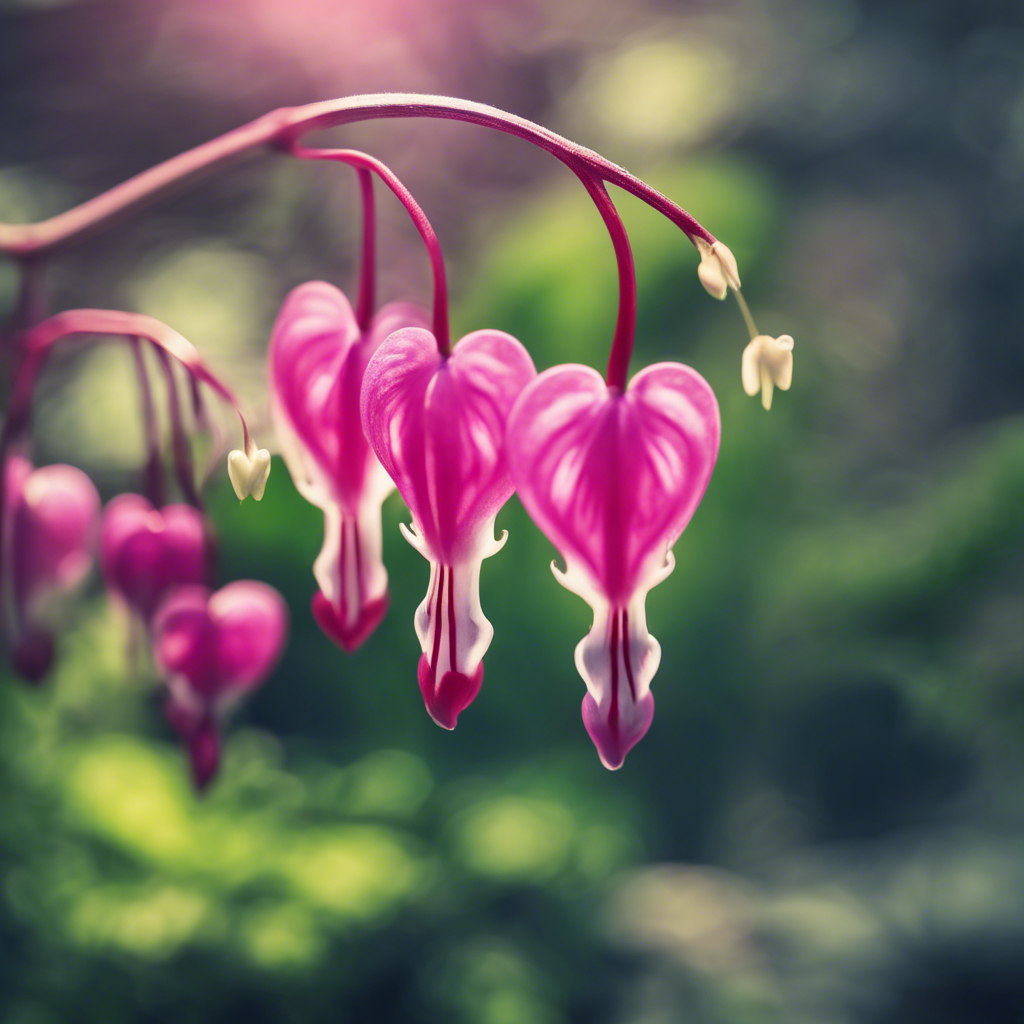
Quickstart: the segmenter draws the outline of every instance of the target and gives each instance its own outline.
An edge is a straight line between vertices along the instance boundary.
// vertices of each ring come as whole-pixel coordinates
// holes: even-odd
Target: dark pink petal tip
[[[220,763],[220,741],[216,725],[212,719],[206,718],[187,741],[193,781],[196,790],[201,793],[206,789],[216,774]]]
[[[484,673],[483,660],[471,677],[451,669],[444,673],[439,683],[435,685],[434,672],[426,655],[422,655],[418,665],[418,680],[426,708],[432,719],[444,729],[451,730],[455,728],[459,714],[475,699],[481,689]]]
[[[340,612],[323,593],[318,591],[313,597],[311,604],[313,617],[324,634],[347,653],[354,653],[369,637],[375,630],[386,614],[391,600],[387,590],[382,597],[365,605],[355,623],[350,626],[344,626],[344,608]]]
[[[608,770],[616,770],[621,767],[628,753],[645,735],[651,724],[654,712],[654,697],[649,693],[632,708],[631,721],[625,722],[620,718],[616,720],[606,720],[591,695],[587,692],[582,703],[582,715],[584,724],[597,750],[602,763]]]
[[[17,673],[29,683],[40,684],[48,673],[54,660],[54,643],[51,634],[41,631],[33,631],[21,639],[12,651],[11,658],[12,665]]]

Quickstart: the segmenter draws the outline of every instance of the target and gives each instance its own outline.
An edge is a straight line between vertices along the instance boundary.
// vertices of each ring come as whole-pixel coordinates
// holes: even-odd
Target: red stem
[[[171,428],[171,449],[177,477],[184,498],[195,508],[201,508],[201,501],[196,488],[191,448],[183,425],[177,383],[171,358],[163,348],[157,348],[156,353],[165,377],[168,409]]]
[[[606,380],[609,387],[621,390],[625,389],[634,342],[637,307],[637,299],[635,269],[630,243],[620,216],[604,185],[595,175],[581,169],[577,173],[593,199],[607,227],[614,247],[619,279],[619,305],[616,326],[607,369]]]
[[[446,357],[450,354],[450,335],[446,277],[443,256],[438,239],[428,219],[422,209],[405,186],[385,164],[368,155],[355,150],[333,149],[321,149],[292,146],[289,152],[302,159],[321,159],[338,161],[368,171],[372,169],[393,192],[407,210],[422,239],[431,263],[434,283],[433,316],[433,331],[440,354]]]
[[[368,328],[374,312],[375,304],[375,269],[376,225],[373,183],[370,171],[362,167],[357,167],[361,195],[363,215],[362,257],[356,313],[356,318],[361,331],[365,333]]]
[[[160,164],[58,216],[34,224],[20,225],[0,224],[0,251],[22,259],[32,254],[40,254],[76,240],[100,224],[140,206],[167,189],[227,163],[260,146],[288,147],[304,134],[337,125],[384,118],[421,117],[457,120],[485,126],[516,136],[550,152],[573,169],[585,167],[601,180],[614,184],[641,199],[680,227],[690,239],[699,238],[711,244],[716,240],[685,210],[619,166],[535,123],[484,104],[447,97],[412,94],[379,94],[348,97],[292,108],[282,108]]]
[[[131,344],[132,353],[139,385],[143,423],[148,451],[148,456],[145,472],[147,496],[154,507],[159,508],[164,504],[163,481],[163,471],[160,447],[160,438],[148,373],[142,346],[142,341],[138,338],[133,338]]]

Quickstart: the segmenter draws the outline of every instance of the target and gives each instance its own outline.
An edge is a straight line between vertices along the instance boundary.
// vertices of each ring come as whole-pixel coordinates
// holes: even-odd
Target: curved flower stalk
[[[201,791],[211,782],[219,763],[221,724],[230,709],[268,677],[280,657],[288,632],[288,610],[278,591],[257,581],[235,581],[214,593],[202,586],[182,586],[173,591],[157,609],[152,626],[155,660],[169,688],[164,714],[188,750],[195,786]]]
[[[406,538],[431,564],[428,593],[416,612],[415,625],[422,651],[417,674],[426,709],[437,724],[452,730],[459,715],[478,694],[483,678],[483,657],[494,633],[479,604],[479,578],[482,560],[500,549],[508,534],[494,539],[494,518],[514,490],[507,467],[504,443],[505,424],[516,397],[537,374],[529,354],[516,339],[500,331],[480,330],[464,337],[446,358],[440,353],[437,339],[428,330],[409,328],[390,335],[373,356],[364,374],[361,402],[363,428],[371,445],[409,507],[413,528],[401,528]]]
[[[394,486],[365,439],[360,422],[359,397],[365,366],[387,335],[404,326],[425,324],[425,315],[415,307],[398,304],[385,306],[362,332],[346,296],[326,282],[309,282],[290,292],[273,328],[269,354],[271,411],[282,453],[301,496],[324,511],[324,543],[313,570],[320,589],[313,599],[313,613],[322,630],[349,653],[359,647],[381,621],[388,607],[387,574],[382,561],[381,505]]]
[[[39,682],[49,671],[54,656],[53,630],[61,598],[78,588],[91,569],[100,502],[98,494],[90,479],[80,470],[68,465],[53,465],[35,469],[27,459],[13,455],[4,466],[4,525],[2,542],[5,550],[2,582],[5,626],[15,669],[30,682]]]
[[[104,509],[100,534],[100,561],[105,582],[110,593],[148,624],[162,598],[174,588],[182,585],[208,583],[212,573],[212,554],[209,549],[203,515],[191,505],[176,504],[157,509],[143,496],[127,493],[112,499]]]
[[[606,768],[617,769],[650,726],[655,705],[649,687],[660,661],[661,647],[647,631],[645,609],[646,592],[666,578],[675,565],[671,549],[699,504],[709,481],[719,448],[720,426],[717,402],[709,385],[696,371],[677,363],[659,363],[636,374],[625,391],[607,385],[594,369],[569,364],[543,372],[521,395],[509,418],[507,442],[511,475],[526,510],[565,558],[565,572],[552,565],[557,581],[586,600],[594,610],[593,628],[575,649],[576,666],[588,687],[582,710],[584,722]]]

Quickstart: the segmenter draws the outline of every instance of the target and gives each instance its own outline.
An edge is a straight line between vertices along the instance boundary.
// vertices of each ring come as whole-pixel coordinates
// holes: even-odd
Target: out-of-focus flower
[[[747,345],[742,356],[741,373],[743,388],[749,396],[755,396],[760,390],[764,409],[770,410],[774,387],[787,391],[792,383],[794,339],[787,334],[776,338],[765,335],[758,335]]]
[[[38,682],[47,674],[53,659],[53,628],[61,598],[81,584],[91,569],[101,499],[90,479],[78,468],[60,464],[34,469],[27,459],[14,455],[5,464],[5,499],[3,541],[3,595],[5,626],[11,646],[11,659],[16,670],[29,681]]]
[[[431,563],[429,589],[414,618],[422,653],[417,670],[420,687],[429,715],[443,728],[454,729],[458,716],[478,694],[483,678],[483,656],[493,636],[493,628],[483,614],[478,596],[481,561],[501,548],[507,535],[494,539],[494,518],[513,492],[504,449],[505,423],[515,399],[537,373],[528,352],[515,338],[495,330],[480,330],[464,337],[446,358],[439,354],[434,335],[429,330],[411,328],[392,333],[370,361],[364,377],[361,402],[363,427],[370,443],[411,510],[412,528],[401,527],[406,539]]]
[[[703,286],[713,297],[722,300],[726,298],[730,286],[736,291],[740,288],[737,263],[730,249],[718,240],[710,244],[698,238],[694,242],[702,259],[698,267],[698,276]]]
[[[271,586],[254,581],[235,581],[213,594],[208,588],[194,585],[175,588],[158,608],[152,622],[155,661],[166,681],[169,694],[164,710],[168,720],[188,748],[195,784],[201,790],[211,781],[219,762],[219,723],[234,704],[268,677],[280,656],[288,633],[288,610],[281,596]]]
[[[143,618],[148,623],[162,598],[174,587],[186,584],[202,584],[208,582],[211,572],[210,560],[203,517],[198,510],[189,505],[177,504],[155,509],[146,498],[136,494],[121,494],[108,503],[103,513],[100,538],[100,556],[101,566],[108,589]]]
[[[680,364],[661,362],[636,374],[625,391],[609,387],[596,371],[586,366],[559,366],[545,372],[526,388],[511,412],[506,446],[512,479],[529,514],[566,559],[564,573],[551,564],[558,581],[588,602],[595,612],[592,629],[576,648],[575,663],[588,688],[582,707],[583,721],[606,768],[617,769],[650,726],[655,703],[648,687],[660,661],[661,647],[646,629],[645,599],[648,591],[668,576],[675,564],[670,549],[691,518],[707,487],[719,451],[720,429],[718,406],[710,386],[696,371]]]
[[[325,513],[324,543],[313,569],[319,588],[311,603],[314,616],[324,633],[349,653],[359,647],[381,621],[388,607],[387,573],[382,562],[381,505],[394,486],[365,439],[360,421],[360,390],[367,362],[388,335],[399,328],[426,325],[426,313],[408,304],[388,304],[376,314],[365,332],[361,332],[345,294],[326,282],[309,282],[294,289],[286,299],[273,328],[268,360],[272,414],[285,460],[299,493]]]

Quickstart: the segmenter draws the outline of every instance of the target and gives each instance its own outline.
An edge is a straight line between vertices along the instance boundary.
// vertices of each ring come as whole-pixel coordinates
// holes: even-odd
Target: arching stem
[[[574,168],[593,199],[604,221],[612,240],[617,264],[619,281],[619,303],[617,321],[606,374],[606,380],[609,387],[624,390],[634,343],[637,307],[635,268],[630,243],[620,216],[603,183],[595,175],[583,168]]]
[[[431,263],[434,287],[433,308],[433,332],[441,355],[447,357],[450,353],[450,334],[446,276],[442,251],[436,235],[426,215],[409,191],[391,170],[380,161],[364,153],[355,150],[306,148],[295,145],[289,148],[289,152],[302,159],[320,159],[340,162],[368,171],[373,171],[389,187],[406,209],[422,239]]]
[[[415,94],[388,93],[348,97],[274,111],[213,140],[163,162],[67,212],[36,224],[18,225],[0,224],[0,250],[20,259],[67,245],[118,215],[143,205],[167,190],[235,160],[259,147],[289,148],[303,135],[333,126],[369,120],[416,117],[456,120],[485,126],[520,138],[549,152],[575,170],[577,166],[588,169],[600,179],[633,194],[675,223],[692,240],[698,238],[712,245],[716,240],[690,214],[652,187],[600,155],[530,121],[488,105],[450,97]]]

